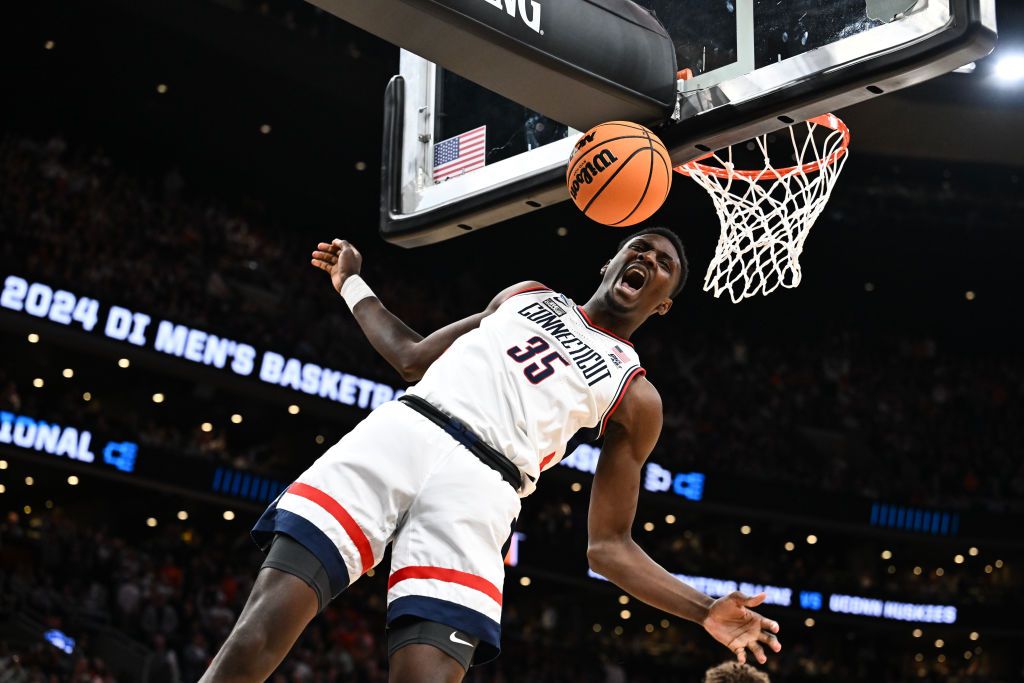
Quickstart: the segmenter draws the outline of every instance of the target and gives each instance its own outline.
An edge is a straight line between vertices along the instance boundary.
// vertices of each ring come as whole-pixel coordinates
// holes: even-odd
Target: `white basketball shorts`
[[[393,543],[391,572],[388,584],[388,623],[407,615],[445,624],[481,639],[474,662],[479,664],[495,657],[499,650],[505,548],[520,510],[520,497],[505,480],[442,429],[406,405],[393,401],[379,407],[316,461],[264,512],[252,532],[253,538],[265,551],[276,532],[291,536],[318,557],[328,573],[334,597],[380,561],[387,543]]]

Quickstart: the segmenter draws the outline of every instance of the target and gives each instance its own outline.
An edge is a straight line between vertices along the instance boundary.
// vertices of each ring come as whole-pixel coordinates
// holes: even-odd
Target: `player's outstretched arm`
[[[517,284],[499,293],[483,311],[440,329],[425,337],[414,331],[385,307],[375,295],[363,299],[355,305],[352,312],[367,338],[376,351],[397,370],[404,380],[411,382],[419,380],[430,365],[459,337],[477,327],[483,319],[492,313],[512,294],[539,284],[531,281]],[[350,242],[336,239],[329,243],[320,242],[312,255],[312,265],[330,274],[334,289],[340,293],[347,279],[361,272],[362,256]]]
[[[664,611],[700,624],[717,640],[734,652],[740,662],[745,662],[748,649],[761,664],[767,661],[763,645],[776,652],[782,648],[775,634],[779,629],[778,624],[750,610],[765,600],[765,594],[749,597],[737,592],[716,600],[681,582],[653,560],[635,543],[631,535],[641,483],[642,468],[658,439],[662,425],[662,405],[658,392],[646,379],[640,378],[633,383],[608,426],[592,489],[589,516],[588,560],[592,569],[642,601]]]

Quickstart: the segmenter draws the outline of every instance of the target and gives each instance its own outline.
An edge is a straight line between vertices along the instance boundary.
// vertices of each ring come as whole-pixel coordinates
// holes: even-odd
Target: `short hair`
[[[618,246],[617,252],[619,251],[635,238],[645,235],[659,235],[664,237],[670,241],[677,251],[681,267],[679,281],[676,286],[670,294],[670,298],[675,298],[683,288],[687,280],[689,273],[689,266],[682,241],[676,233],[670,229],[665,227],[649,227],[640,230],[632,234],[623,240]]]
[[[749,665],[733,661],[728,661],[706,671],[703,683],[770,683],[770,679],[767,674]]]

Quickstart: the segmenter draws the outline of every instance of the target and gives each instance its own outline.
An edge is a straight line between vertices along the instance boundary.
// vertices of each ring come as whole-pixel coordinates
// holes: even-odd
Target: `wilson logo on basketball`
[[[519,17],[526,26],[538,34],[543,34],[540,24],[541,20],[541,12],[542,8],[540,4],[534,0],[529,1],[531,11],[527,13],[527,4],[528,0],[483,0],[487,3],[499,9],[504,8],[508,15],[515,18],[517,14],[517,8]]]
[[[592,157],[592,160],[586,162],[573,178],[569,189],[572,199],[576,198],[582,186],[591,184],[597,176],[618,160],[610,150],[604,150]]]

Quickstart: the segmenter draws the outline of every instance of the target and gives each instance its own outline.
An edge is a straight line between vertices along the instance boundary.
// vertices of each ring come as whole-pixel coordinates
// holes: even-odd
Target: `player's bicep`
[[[591,546],[611,541],[615,542],[629,539],[637,507],[643,462],[634,449],[624,428],[613,422],[607,429],[592,487],[588,523],[588,539]]]
[[[599,459],[592,491],[589,518],[589,533],[591,545],[608,540],[623,540],[629,537],[636,512],[643,467],[660,434],[662,418],[660,397],[652,384],[641,378],[630,390],[606,431],[604,444]]]
[[[544,288],[542,284],[532,281],[525,281],[507,288],[493,298],[486,308],[482,311],[450,324],[428,335],[415,344],[410,352],[411,356],[408,364],[411,376],[418,379],[432,363],[460,337],[470,331],[477,328],[484,319],[496,311],[501,304],[514,294],[532,289]]]

